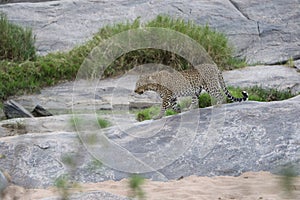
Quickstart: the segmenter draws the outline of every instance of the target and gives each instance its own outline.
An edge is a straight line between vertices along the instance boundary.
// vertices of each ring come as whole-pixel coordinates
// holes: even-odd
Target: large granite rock
[[[27,134],[5,137],[5,133],[0,139],[0,151],[5,157],[0,160],[0,166],[11,175],[13,183],[29,188],[47,187],[64,174],[69,174],[70,179],[80,182],[97,182],[107,180],[119,180],[128,176],[132,173],[139,173],[144,176],[156,180],[168,180],[191,175],[207,176],[228,175],[235,176],[247,171],[269,171],[276,173],[288,165],[294,165],[298,176],[300,172],[299,166],[300,162],[300,132],[299,128],[300,96],[288,100],[268,103],[251,102],[227,104],[217,107],[194,110],[159,120],[138,123],[134,122],[126,126],[115,126],[105,129],[99,129],[95,115],[70,115],[46,117],[41,119],[31,118],[22,119],[23,127],[27,130]],[[0,122],[1,132],[10,131],[5,128],[8,124],[20,123],[19,118]],[[102,166],[96,159],[102,160]]]
[[[24,3],[0,5],[0,11],[6,13],[11,21],[26,26],[32,27],[37,37],[37,45],[39,53],[44,54],[52,51],[61,50],[67,50],[87,40],[101,27],[105,25],[120,22],[131,21],[140,16],[143,22],[152,19],[159,14],[166,14],[177,17],[181,17],[187,20],[192,20],[199,24],[203,25],[208,24],[217,30],[225,33],[229,38],[236,49],[236,55],[242,57],[246,57],[249,63],[278,63],[287,60],[292,57],[296,60],[300,58],[299,46],[300,42],[300,5],[298,0],[287,1],[283,0],[272,1],[268,0],[260,1],[246,1],[236,0],[224,1],[220,0],[180,1],[153,1],[147,0],[141,1],[129,0],[115,0],[111,1],[89,0],[67,0],[63,1],[36,3]]]

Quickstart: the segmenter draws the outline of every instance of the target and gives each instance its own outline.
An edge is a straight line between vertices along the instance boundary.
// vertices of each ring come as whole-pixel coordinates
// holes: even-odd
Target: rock
[[[29,200],[30,198],[26,193],[26,192],[25,188],[15,185],[11,185],[9,186],[3,191],[2,200],[21,200],[19,199]]]
[[[69,197],[70,199],[75,200],[80,200],[84,199],[91,200],[97,200],[101,199],[108,200],[130,200],[130,198],[118,196],[119,195],[112,194],[105,192],[98,191],[96,192],[85,192],[78,194],[74,194]],[[51,197],[47,198],[43,198],[42,200],[59,200],[62,198],[60,197]]]
[[[228,85],[236,87],[247,87],[260,86],[263,88],[267,88],[269,89],[274,88],[279,90],[290,91],[295,95],[300,93],[300,75],[295,68],[279,65],[275,65],[271,66],[258,66],[248,67],[230,71],[224,71],[223,73],[224,79]]]
[[[142,95],[138,95],[133,92],[134,91],[135,83],[138,77],[137,75],[126,74],[119,77],[106,79],[96,82],[91,83],[91,82],[82,80],[74,82],[63,83],[56,86],[42,89],[40,94],[36,94],[25,96],[16,97],[15,100],[29,110],[32,110],[35,105],[44,105],[53,115],[62,114],[66,114],[75,111],[90,111],[113,110],[127,110],[143,108],[155,105],[160,105],[161,101],[159,97],[156,93],[152,92]],[[78,89],[74,90],[74,85],[76,85]],[[72,105],[76,102],[76,106]]]
[[[37,105],[31,113],[32,113],[34,117],[39,117],[52,116],[52,114],[41,106],[39,105]]]
[[[8,186],[8,181],[6,177],[2,171],[1,169],[0,172],[0,198],[2,193]]]
[[[296,68],[299,73],[300,71],[300,60],[298,60],[294,62]]]
[[[13,100],[8,100],[10,101],[5,102],[3,106],[3,110],[5,115],[7,119],[16,118],[33,117],[34,117],[31,113],[27,111],[24,107]]]
[[[0,11],[6,13],[11,21],[24,26],[32,27],[37,39],[36,45],[40,54],[45,54],[53,51],[62,50],[68,50],[86,41],[104,25],[120,22],[132,21],[140,16],[142,21],[147,21],[154,18],[159,14],[165,14],[190,20],[202,25],[208,24],[213,28],[226,34],[229,38],[230,42],[236,49],[236,56],[246,58],[249,63],[265,63],[269,64],[280,63],[287,60],[291,57],[296,58],[300,57],[299,49],[300,41],[300,13],[299,4],[298,0],[294,0],[287,2],[284,0],[262,2],[257,0],[253,1],[232,0],[230,1],[210,0],[190,1],[186,0],[180,1],[153,1],[147,0],[139,2],[132,0],[121,0],[105,1],[91,0],[87,1],[77,0],[62,1],[37,3],[24,3],[0,5]]]
[[[30,2],[33,3],[41,2],[54,1],[59,1],[57,0],[0,0],[0,4],[16,3]]]
[[[76,131],[71,129],[70,119],[73,116],[54,116],[42,118],[24,118],[24,124],[29,132],[24,135],[5,137],[0,138],[0,152],[5,155],[5,159],[0,159],[0,167],[10,173],[15,183],[26,188],[34,188],[47,187],[53,184],[56,179],[63,174],[69,174],[70,179],[77,182],[97,182],[107,180],[119,180],[127,177],[134,172],[154,180],[173,180],[191,175],[206,176],[217,176],[221,175],[236,176],[247,171],[269,171],[277,174],[283,166],[294,164],[297,175],[300,175],[300,148],[299,144],[300,138],[299,122],[298,118],[300,110],[300,95],[288,100],[268,103],[252,102],[226,104],[221,106],[194,110],[158,120],[145,121],[141,123],[132,123],[127,126],[115,126],[105,129],[99,129],[95,115],[76,115]],[[47,123],[52,129],[47,131]],[[0,127],[7,122],[2,120]],[[46,127],[42,127],[45,122]]]

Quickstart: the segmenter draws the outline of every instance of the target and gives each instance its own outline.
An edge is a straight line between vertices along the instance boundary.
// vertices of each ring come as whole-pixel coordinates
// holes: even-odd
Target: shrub
[[[258,101],[264,102],[277,101],[288,99],[293,97],[296,95],[294,95],[289,91],[285,91],[272,88],[270,88],[266,89],[259,86],[252,86],[254,87],[242,88],[237,88],[229,87],[229,91],[235,96],[240,97],[242,96],[241,93],[244,90],[248,92],[249,94],[249,100]]]
[[[0,85],[0,100],[4,100],[13,95],[36,92],[42,87],[49,86],[56,84],[63,80],[74,80],[79,69],[84,60],[89,54],[93,48],[97,46],[102,41],[114,35],[131,29],[135,29],[141,26],[150,27],[157,27],[168,28],[185,34],[201,44],[205,48],[216,63],[223,69],[229,69],[231,64],[242,65],[245,63],[236,60],[232,56],[232,49],[228,44],[226,37],[222,33],[218,33],[212,30],[207,26],[201,27],[189,21],[187,22],[181,19],[175,19],[165,16],[158,16],[157,18],[142,25],[138,19],[131,23],[122,23],[103,27],[99,31],[91,40],[80,46],[76,47],[68,52],[63,52],[51,53],[43,57],[37,57],[35,61],[35,50],[33,46],[34,40],[32,36],[31,30],[18,28],[16,25],[12,25],[14,32],[25,32],[26,34],[19,38],[24,38],[26,42],[13,41],[11,47],[8,42],[4,46],[6,50],[1,50],[0,57],[5,60],[0,61],[0,79],[3,84]],[[108,66],[104,73],[104,77],[114,76],[125,72],[137,65],[148,63],[160,63],[168,65],[180,70],[188,68],[191,65],[181,57],[170,52],[156,49],[140,49],[123,55]],[[5,41],[1,38],[13,38],[14,34],[10,34],[2,30],[3,37],[0,37],[0,42]],[[1,19],[2,27],[6,27],[8,22],[5,16],[1,14]],[[23,51],[17,51],[16,55],[7,52],[14,52],[17,46]],[[13,61],[22,60],[27,60],[24,62],[10,62],[8,58]]]
[[[104,119],[98,117],[97,121],[98,119],[98,125],[102,128],[106,128],[110,126],[111,124],[108,120]]]
[[[152,107],[144,109],[138,112],[137,115],[136,119],[139,121],[149,120],[153,118],[153,116],[155,116],[159,114],[160,108],[157,106],[152,106]]]
[[[0,14],[0,60],[4,60],[19,61],[19,62],[27,60],[35,60],[36,56],[36,50],[34,45],[35,41],[35,39],[32,34],[32,30],[28,28],[24,28],[20,26],[10,23],[7,18],[5,14],[1,13]]]
[[[129,180],[129,187],[131,190],[131,195],[130,195],[132,198],[143,199],[145,198],[145,194],[142,188],[143,183],[144,185],[145,180],[144,178],[138,175],[132,175]]]

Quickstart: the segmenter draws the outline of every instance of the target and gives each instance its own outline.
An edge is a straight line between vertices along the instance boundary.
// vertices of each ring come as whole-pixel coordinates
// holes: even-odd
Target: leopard
[[[160,111],[158,116],[152,119],[159,119],[163,117],[167,109],[172,109],[180,114],[181,110],[177,101],[179,97],[190,96],[192,97],[192,101],[191,105],[188,109],[198,108],[198,99],[200,94],[203,90],[209,94],[214,100],[216,105],[224,104],[226,97],[233,102],[240,102],[248,100],[248,94],[246,91],[242,91],[243,98],[234,97],[228,90],[225,84],[222,73],[219,69],[216,64],[201,64],[187,70],[177,71],[175,70],[172,72],[165,70],[154,72],[149,74],[141,75],[137,81],[134,92],[140,95],[147,91],[153,91],[159,94],[162,100]]]

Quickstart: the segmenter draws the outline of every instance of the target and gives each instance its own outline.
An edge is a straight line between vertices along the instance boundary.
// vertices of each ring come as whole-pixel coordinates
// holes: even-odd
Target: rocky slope
[[[5,120],[0,123],[0,192],[9,184],[10,178],[4,175],[10,174],[12,183],[28,188],[43,188],[53,185],[61,175],[68,174],[70,180],[78,182],[98,182],[106,180],[119,180],[134,172],[155,180],[166,180],[182,178],[190,175],[209,176],[226,175],[235,176],[247,171],[267,171],[278,173],[287,166],[293,165],[295,173],[300,174],[300,134],[299,130],[300,96],[284,101],[267,103],[251,102],[228,104],[220,106],[194,110],[159,120],[137,123],[134,114],[130,113],[129,109],[160,103],[160,99],[152,92],[143,96],[133,95],[133,89],[137,76],[133,74],[127,74],[114,79],[103,80],[91,88],[90,83],[83,81],[75,85],[80,87],[74,90],[74,82],[64,83],[54,87],[44,89],[38,94],[19,97],[14,99],[31,111],[38,103],[57,115],[51,117]],[[236,55],[247,58],[250,63],[276,63],[284,61],[292,57],[296,60],[300,57],[299,49],[300,43],[300,5],[298,0],[286,1],[246,1],[233,0],[223,1],[219,0],[181,1],[128,1],[120,0],[106,1],[90,0],[86,1],[72,0],[39,2],[32,0],[32,4],[24,1],[11,1],[19,4],[0,4],[0,11],[6,13],[11,21],[27,26],[32,27],[37,37],[38,52],[42,54],[58,50],[67,50],[85,41],[103,25],[127,20],[131,21],[140,16],[143,21],[154,18],[158,14],[167,14],[192,20],[199,24],[208,24],[217,30],[225,33],[237,50]],[[287,89],[296,94],[300,91],[300,75],[295,69],[279,65],[273,66],[257,66],[223,73],[227,85],[244,87],[257,85],[268,88]],[[79,199],[83,196],[90,198],[127,199],[102,192],[85,194],[73,197]],[[112,122],[112,128],[99,129],[99,121],[95,113]],[[299,66],[299,60],[294,63]]]
[[[126,126],[118,125],[105,129],[99,129],[95,115],[63,115],[41,118],[14,119],[0,122],[1,132],[11,133],[0,137],[0,153],[5,156],[0,160],[0,166],[10,174],[14,183],[29,188],[49,187],[61,174],[69,174],[70,179],[80,182],[97,182],[107,180],[119,180],[126,177],[132,173],[139,173],[148,178],[155,180],[171,180],[192,175],[207,176],[227,175],[235,176],[247,171],[270,171],[277,174],[286,166],[293,164],[296,172],[300,175],[300,148],[299,144],[300,138],[299,126],[300,96],[280,102],[265,103],[251,102],[228,104],[216,107],[195,110],[154,121],[150,120],[142,123],[130,122]],[[114,123],[118,124],[120,119],[116,118]],[[99,165],[98,158],[105,165]],[[76,123],[71,121],[76,119]],[[14,127],[13,131],[9,128]]]
[[[225,33],[229,38],[236,49],[236,55],[242,57],[246,57],[249,63],[279,63],[293,57],[296,60],[300,58],[299,46],[300,44],[300,5],[298,0],[293,0],[289,1],[281,0],[276,1],[266,0],[262,3],[261,1],[222,0],[178,1],[142,0],[144,1],[128,0],[89,0],[85,1],[79,0],[66,0],[64,1],[49,1],[38,3],[28,3],[8,4],[0,5],[0,11],[6,13],[11,21],[26,26],[32,27],[37,37],[37,46],[40,53],[44,54],[51,51],[69,49],[85,41],[93,35],[98,29],[104,25],[118,22],[131,21],[139,17],[144,21],[151,19],[160,14],[167,14],[176,17],[180,17],[203,25],[208,24],[217,30]]]

